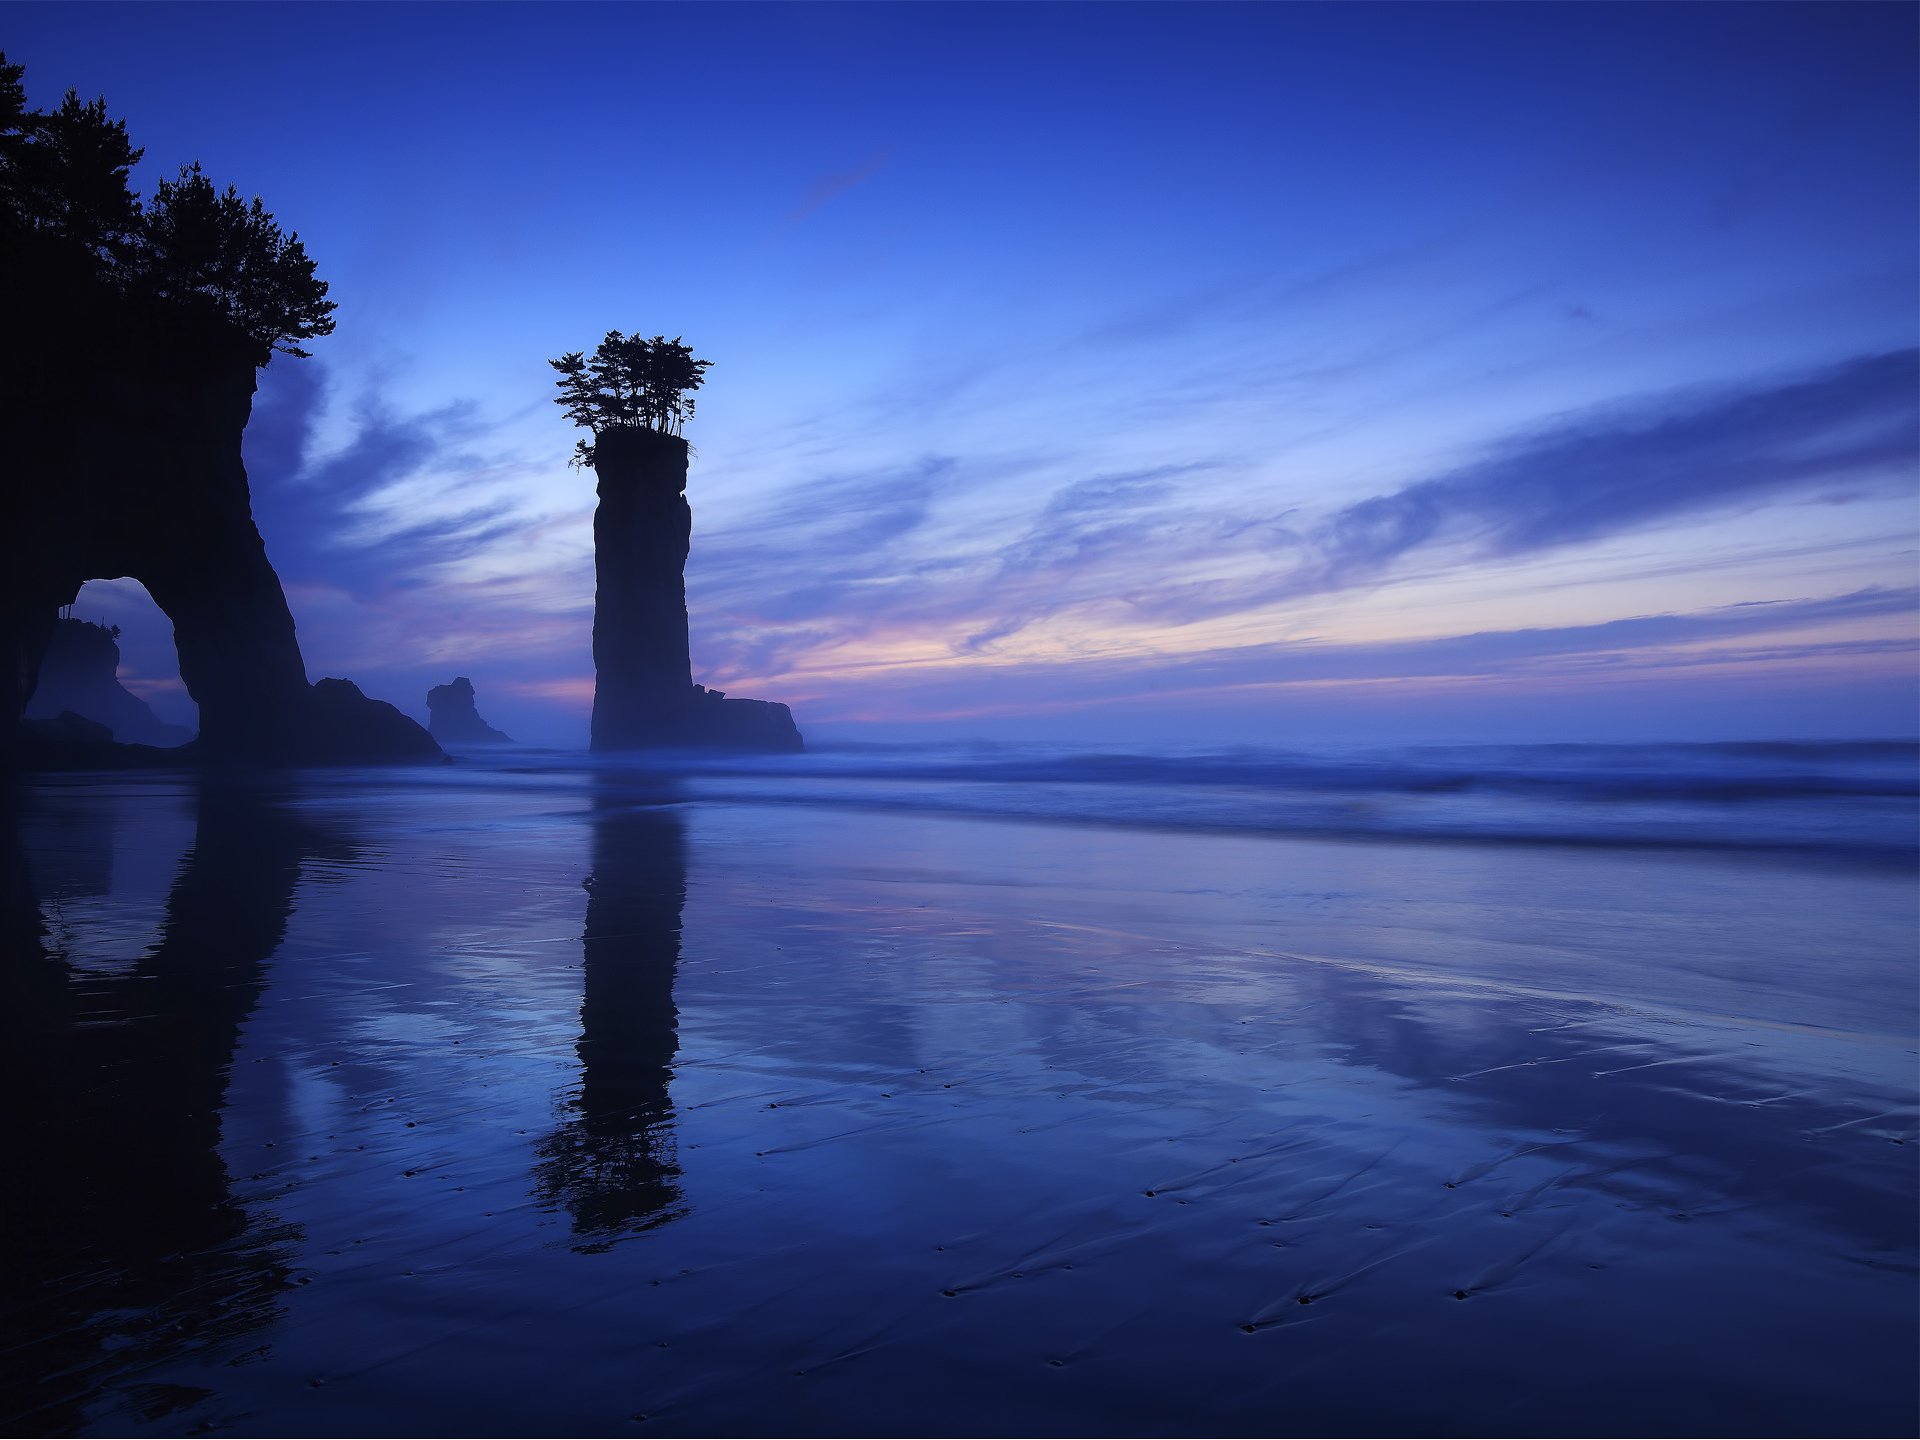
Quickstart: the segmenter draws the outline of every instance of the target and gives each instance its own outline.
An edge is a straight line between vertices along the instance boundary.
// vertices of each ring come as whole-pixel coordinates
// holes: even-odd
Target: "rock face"
[[[18,719],[33,692],[57,616],[89,578],[138,578],[173,623],[182,679],[201,711],[197,759],[270,763],[418,758],[439,753],[427,733],[411,720],[396,728],[383,707],[358,694],[322,696],[308,683],[290,611],[253,519],[241,445],[255,387],[255,368],[247,354],[149,341],[87,371],[83,408],[76,399],[74,375],[63,366],[9,361],[0,372],[0,445],[9,475],[0,492],[0,748],[0,765],[12,759]]]
[[[191,729],[161,722],[146,701],[124,688],[116,677],[120,656],[114,632],[100,625],[73,619],[58,619],[41,666],[38,683],[25,712],[28,720],[53,719],[69,711],[109,727],[112,741],[162,747],[180,746],[194,737]]]
[[[685,496],[689,450],[684,439],[639,427],[597,432],[594,447],[599,500],[594,523],[597,586],[593,646],[597,678],[590,745],[595,752],[658,747],[685,747],[798,752],[804,745],[785,704],[734,699],[692,684],[684,571],[690,550],[691,512]]]
[[[617,429],[596,436],[595,463],[599,501],[595,516],[596,593],[593,643],[596,680],[590,747],[598,751],[677,745],[683,740],[685,700],[692,694],[684,572],[690,548],[691,510],[684,495],[689,457],[685,440],[644,429]]]
[[[439,744],[494,744],[511,743],[510,737],[488,725],[477,713],[474,690],[470,679],[458,676],[449,684],[434,687],[428,691],[429,731]]]
[[[805,747],[787,704],[746,698],[729,698],[722,692],[695,685],[687,716],[687,738],[681,743],[699,748],[780,753],[801,753]]]
[[[177,768],[192,746],[166,748],[115,742],[111,728],[68,710],[51,719],[24,719],[18,723],[13,759],[20,769],[52,771],[87,770],[129,770],[153,768]]]
[[[348,764],[367,759],[428,761],[443,758],[443,753],[430,734],[392,704],[367,697],[352,682],[341,678],[325,678],[312,684],[300,756],[304,764]]]

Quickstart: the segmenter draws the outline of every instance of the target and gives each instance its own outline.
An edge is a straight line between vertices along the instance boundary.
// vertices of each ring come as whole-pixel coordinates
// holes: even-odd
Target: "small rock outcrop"
[[[116,642],[117,630],[82,620],[64,618],[57,621],[41,665],[37,686],[26,708],[25,719],[52,720],[68,711],[107,727],[110,741],[159,747],[175,747],[193,739],[193,730],[161,721],[145,700],[127,690],[116,677],[121,654]]]
[[[364,761],[429,761],[443,758],[443,752],[428,732],[390,703],[366,697],[353,682],[339,678],[325,678],[313,683],[301,753],[305,764],[347,764]]]
[[[474,689],[470,679],[461,675],[450,683],[431,688],[428,693],[429,731],[433,738],[443,746],[451,744],[512,744],[510,737],[487,724],[477,712]]]
[[[14,739],[14,764],[27,771],[122,770],[178,767],[193,746],[164,748],[116,742],[109,727],[68,710],[55,717],[20,721]]]
[[[637,426],[597,430],[593,452],[599,502],[595,515],[596,596],[593,641],[596,681],[590,748],[597,752],[662,747],[797,752],[805,748],[787,705],[731,698],[692,683],[684,573],[690,549],[692,515],[685,494],[689,452],[684,438]]]
[[[780,753],[801,753],[805,746],[787,704],[746,698],[729,698],[722,692],[694,684],[692,701],[688,710],[689,739],[682,743],[701,748]]]

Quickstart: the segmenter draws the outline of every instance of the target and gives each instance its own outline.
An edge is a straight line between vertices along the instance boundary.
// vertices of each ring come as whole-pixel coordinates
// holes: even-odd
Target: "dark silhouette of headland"
[[[59,614],[89,579],[135,577],[173,622],[181,676],[201,714],[192,759],[281,763],[438,758],[439,748],[419,725],[341,679],[309,685],[287,600],[254,522],[241,446],[259,371],[276,354],[305,356],[300,342],[332,332],[334,307],[296,235],[284,232],[257,198],[250,203],[190,165],[142,204],[128,183],[140,154],[100,99],[85,105],[72,93],[50,114],[26,109],[21,68],[0,58],[0,311],[8,318],[0,344],[0,436],[8,482],[0,488],[0,764],[37,763],[34,731],[20,727]]]
[[[128,182],[140,154],[101,100],[84,104],[72,93],[51,113],[27,109],[21,68],[0,58],[0,377],[0,649],[0,768],[120,767],[198,761],[278,765],[443,759],[435,733],[468,745],[506,739],[480,720],[465,679],[430,694],[434,733],[343,679],[309,681],[285,594],[254,521],[242,447],[260,368],[334,329],[334,305],[300,242],[263,207],[188,166],[142,202]],[[576,454],[597,475],[594,751],[685,747],[792,753],[804,745],[785,704],[729,697],[692,681],[684,574],[692,537],[683,424],[708,365],[680,341],[609,333],[591,357],[575,352],[554,361],[567,416],[593,433]],[[165,750],[178,737],[140,726],[116,680],[94,677],[104,698],[22,720],[41,682],[58,617],[90,579],[136,578],[172,622],[181,678],[200,711],[198,738]]]
[[[787,705],[728,696],[692,683],[685,578],[691,540],[692,512],[685,496],[689,451],[680,431],[709,362],[697,360],[679,339],[624,337],[610,331],[591,358],[575,351],[549,363],[560,372],[558,404],[594,437],[577,445],[575,463],[595,469],[599,502],[594,518],[596,587],[593,651],[596,675],[590,746],[596,752],[661,747],[797,752],[804,747]]]
[[[480,744],[487,745],[511,743],[511,737],[487,724],[477,711],[474,688],[469,678],[462,676],[447,684],[433,687],[428,691],[429,731],[439,744]]]

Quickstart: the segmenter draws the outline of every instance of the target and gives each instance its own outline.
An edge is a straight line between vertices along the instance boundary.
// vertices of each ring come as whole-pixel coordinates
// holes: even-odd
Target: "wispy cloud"
[[[362,395],[343,413],[324,364],[310,360],[269,370],[245,442],[257,521],[286,588],[311,674],[348,674],[375,692],[417,712],[426,687],[460,673],[534,681],[577,672],[586,660],[591,620],[590,486],[581,484],[573,508],[555,508],[549,459],[521,456],[499,425],[465,402],[403,413],[374,394]]]
[[[788,216],[787,224],[791,226],[800,224],[815,214],[834,199],[866,181],[883,168],[891,159],[891,152],[884,148],[873,152],[856,167],[825,173],[812,183]]]
[[[1908,672],[1920,636],[1915,631],[1920,589],[1875,587],[1829,597],[1748,603],[1694,612],[1638,616],[1587,625],[1488,631],[1418,640],[1347,644],[1311,642],[1245,646],[1170,656],[884,668],[856,674],[790,677],[816,711],[833,718],[897,721],[999,714],[1104,704],[1146,696],[1196,699],[1252,690],[1306,686],[1410,687],[1433,681],[1524,680],[1603,684],[1628,674],[1733,666],[1803,666],[1811,662],[1876,665],[1893,675]]]
[[[1479,463],[1341,510],[1316,536],[1329,579],[1372,571],[1414,548],[1451,536],[1466,538],[1485,554],[1509,555],[1587,540],[1681,514],[1750,502],[1790,486],[1902,475],[1907,479],[1920,446],[1920,352],[1907,350],[1854,360],[1807,377],[1696,401],[1678,399],[1573,419],[1505,444]]]
[[[698,677],[731,687],[777,679],[782,697],[842,705],[851,685],[939,706],[990,681],[1014,706],[1160,689],[1481,674],[1686,644],[1684,634],[1781,627],[1786,610],[1762,607],[1712,618],[1655,616],[1549,631],[1498,631],[1392,646],[1283,645],[1221,650],[1168,637],[1218,617],[1283,613],[1289,604],[1449,566],[1498,563],[1692,517],[1788,500],[1835,503],[1911,483],[1920,425],[1917,354],[1901,350],[1770,383],[1656,396],[1566,417],[1490,446],[1466,463],[1316,517],[1242,456],[1204,456],[1186,463],[1075,472],[1057,456],[922,456],[898,465],[808,474],[722,524],[696,524],[690,580]],[[332,397],[325,372],[311,362],[265,393],[247,444],[261,521],[311,650],[399,673],[488,660],[528,696],[573,697],[591,620],[590,492],[554,511],[547,462],[524,462],[466,405],[405,415],[363,399],[339,425],[318,423]],[[1861,591],[1852,606],[1913,605],[1913,597]],[[346,437],[319,451],[322,428]]]
[[[1451,545],[1463,563],[1482,563],[1609,537],[1675,519],[1760,505],[1789,492],[1826,487],[1831,501],[1852,499],[1858,488],[1911,487],[1920,450],[1920,353],[1910,349],[1854,359],[1807,376],[1707,395],[1691,391],[1576,415],[1504,442],[1466,466],[1345,507],[1307,530],[1260,575],[1172,587],[1143,599],[1163,619],[1194,620],[1294,597],[1323,594],[1375,583],[1414,553]]]
[[[766,508],[719,531],[696,531],[694,569],[696,653],[728,678],[785,675],[862,656],[874,664],[945,657],[1009,658],[1024,632],[1049,621],[1049,636],[1087,635],[1090,648],[1126,648],[1128,635],[1157,637],[1137,650],[1181,648],[1168,632],[1460,567],[1494,565],[1700,517],[1787,501],[1835,504],[1912,487],[1920,419],[1915,351],[1861,357],[1814,373],[1737,387],[1654,395],[1564,417],[1494,444],[1460,466],[1314,517],[1303,476],[1279,482],[1250,457],[1222,454],[1179,464],[1075,474],[1057,456],[995,462],[954,457],[788,486]]]

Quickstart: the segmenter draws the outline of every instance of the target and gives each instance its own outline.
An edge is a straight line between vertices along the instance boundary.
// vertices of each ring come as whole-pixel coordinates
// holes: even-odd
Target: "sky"
[[[467,674],[487,720],[523,740],[584,746],[592,688],[592,475],[567,466],[574,442],[545,361],[615,330],[682,337],[713,364],[689,427],[694,545],[687,575],[696,681],[789,705],[812,740],[959,738],[1261,743],[1898,737],[1920,734],[1920,364],[1919,9],[1826,0],[1816,4],[728,5],[7,5],[0,40],[38,105],[102,94],[146,152],[136,189],[195,159],[297,230],[339,306],[336,333],[265,369],[245,445],[257,521],[292,604],[310,676],[342,675],[424,719],[426,688]],[[89,584],[75,613],[123,624],[123,677],[167,718],[189,719],[165,622],[131,581]]]

